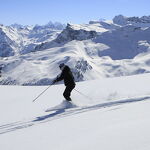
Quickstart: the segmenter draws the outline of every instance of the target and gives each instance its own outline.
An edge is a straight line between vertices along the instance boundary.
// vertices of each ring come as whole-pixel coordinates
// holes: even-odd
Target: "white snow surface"
[[[53,85],[33,103],[32,100],[48,87],[46,86],[0,86],[1,99],[0,100],[0,146],[2,150],[32,150],[34,149],[39,150],[43,149],[62,150],[92,150],[90,149],[98,150],[102,149],[103,150],[150,150],[150,136],[149,132],[150,120],[149,113],[150,115],[150,73],[146,74],[122,77],[108,78],[90,81],[78,82],[75,89],[84,94],[84,96],[73,89],[72,96],[73,102],[76,106],[69,109],[61,109],[54,111],[45,112],[45,110],[53,108],[55,106],[59,106],[64,100],[62,94],[64,89],[64,85]]]

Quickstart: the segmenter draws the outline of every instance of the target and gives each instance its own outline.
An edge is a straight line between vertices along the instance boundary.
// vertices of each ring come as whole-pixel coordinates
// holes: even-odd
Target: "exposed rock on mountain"
[[[90,39],[96,37],[97,34],[96,31],[92,31],[91,29],[91,31],[84,29],[83,29],[79,27],[79,28],[75,26],[75,28],[73,25],[69,24],[67,24],[67,26],[65,30],[63,30],[61,34],[60,33],[56,39],[56,42],[60,43],[65,42],[67,42],[73,40],[85,40]]]

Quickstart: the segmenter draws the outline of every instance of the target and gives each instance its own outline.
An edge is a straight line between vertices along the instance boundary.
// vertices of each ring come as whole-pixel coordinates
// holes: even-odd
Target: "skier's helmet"
[[[64,62],[63,64],[62,62],[59,66],[59,68],[61,68],[65,66]]]

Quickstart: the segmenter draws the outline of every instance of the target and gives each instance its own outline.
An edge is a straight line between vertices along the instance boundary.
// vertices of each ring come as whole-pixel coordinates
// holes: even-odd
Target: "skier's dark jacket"
[[[66,86],[75,86],[75,83],[74,78],[70,69],[67,65],[65,65],[63,70],[62,71],[62,72],[59,77],[57,77],[56,81],[59,81],[64,80],[65,87]]]

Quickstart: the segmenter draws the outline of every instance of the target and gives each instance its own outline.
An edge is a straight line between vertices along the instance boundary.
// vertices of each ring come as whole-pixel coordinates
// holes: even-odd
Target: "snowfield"
[[[150,150],[150,136],[149,132],[150,120],[149,113],[150,115],[150,73],[146,74],[122,77],[108,78],[81,82],[77,82],[76,89],[72,93],[73,103],[77,106],[66,109],[60,109],[53,111],[45,112],[45,110],[50,109],[55,106],[60,106],[64,99],[62,95],[64,88],[63,84],[51,86],[37,101],[33,102],[32,101],[37,95],[47,88],[47,86],[0,86],[1,97],[0,102],[0,146],[2,150],[39,150],[43,149],[62,150],[101,150]],[[79,93],[80,91],[84,96]]]

